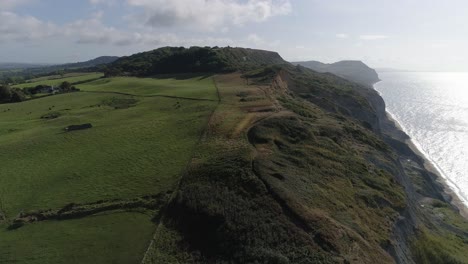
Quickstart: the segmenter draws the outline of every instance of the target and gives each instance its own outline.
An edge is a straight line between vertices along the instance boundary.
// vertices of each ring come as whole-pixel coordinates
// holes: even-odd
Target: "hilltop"
[[[82,62],[70,63],[58,65],[56,65],[50,68],[50,69],[54,68],[58,68],[66,70],[75,69],[80,69],[94,67],[111,63],[119,59],[119,57],[115,56],[102,56],[86,61]]]
[[[108,66],[106,70],[109,76],[118,75],[143,76],[149,76],[158,74],[177,73],[216,72],[214,73],[231,72],[238,70],[247,70],[257,68],[262,66],[286,63],[278,53],[269,51],[240,48],[233,48],[229,47],[221,48],[216,47],[212,48],[208,47],[192,47],[187,49],[182,47],[165,47],[151,51],[140,53],[127,57],[121,58]]]
[[[48,66],[44,64],[20,63],[8,63],[2,62],[4,63],[0,63],[0,70],[8,70],[21,69],[34,68]]]
[[[318,72],[324,73],[329,72],[360,84],[365,85],[371,86],[380,80],[376,71],[365,64],[361,61],[342,61],[330,64],[327,64],[316,61],[305,61],[303,62],[293,62],[294,65],[300,65],[311,69]]]

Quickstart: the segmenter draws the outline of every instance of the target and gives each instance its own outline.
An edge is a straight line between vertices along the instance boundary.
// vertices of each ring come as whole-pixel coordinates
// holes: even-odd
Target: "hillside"
[[[70,69],[78,69],[94,67],[111,63],[119,59],[119,57],[113,56],[100,56],[102,57],[97,57],[97,58],[82,62],[72,63],[57,65],[56,65],[50,68]]]
[[[311,69],[318,72],[324,73],[329,72],[354,82],[364,85],[368,85],[370,86],[379,81],[377,72],[369,67],[361,61],[342,61],[330,64],[327,64],[316,61],[306,61],[302,62],[293,62],[294,65],[300,65]]]
[[[9,70],[22,69],[31,68],[44,67],[45,65],[38,64],[22,63],[0,63],[0,70]]]
[[[7,82],[12,82],[19,83],[16,81],[22,82],[22,81],[55,74],[73,73],[75,71],[93,71],[100,70],[101,67],[112,62],[116,61],[119,57],[109,56],[103,56],[83,62],[70,63],[55,65],[37,65],[31,64],[32,65],[19,64],[9,64],[5,66],[14,67],[16,68],[7,68],[0,72],[0,83],[2,80],[10,80]]]
[[[179,263],[189,264],[270,263],[370,263],[468,263],[468,222],[460,216],[434,175],[425,169],[423,159],[415,154],[406,143],[407,137],[387,118],[383,99],[371,88],[329,73],[323,73],[287,63],[275,52],[238,48],[172,48],[168,47],[119,59],[107,67],[105,78],[89,79],[76,84],[81,91],[48,96],[15,104],[0,104],[0,154],[4,164],[0,174],[0,244],[10,245],[0,248],[0,262],[33,263]],[[86,129],[70,132],[66,127],[85,125]],[[61,81],[45,79],[36,81]]]
[[[164,47],[149,52],[145,52],[122,58],[109,65],[106,71],[107,75],[112,76],[124,75],[139,76],[149,76],[158,74],[177,73],[195,73],[214,72],[218,73],[252,69],[257,67],[274,64],[286,63],[277,52],[240,48],[226,48],[192,47],[188,49],[182,47],[178,48],[174,47]]]

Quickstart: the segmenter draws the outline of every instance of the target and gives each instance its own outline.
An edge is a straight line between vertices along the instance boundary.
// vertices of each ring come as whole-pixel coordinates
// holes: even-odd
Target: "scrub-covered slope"
[[[195,154],[163,214],[153,242],[145,256],[145,263],[415,263],[428,263],[425,259],[446,259],[452,263],[462,263],[466,257],[466,227],[436,222],[430,212],[420,210],[418,204],[424,200],[427,207],[440,206],[457,222],[465,223],[442,197],[440,188],[421,166],[416,156],[403,155],[402,146],[385,134],[387,121],[381,112],[384,107],[374,91],[329,74],[321,74],[305,68],[288,65],[278,65],[259,68],[243,74],[237,73],[219,75],[215,78],[220,95],[221,101]],[[452,243],[453,247],[440,246],[434,254],[431,242]],[[415,192],[416,185],[421,185],[422,195]],[[412,165],[402,164],[404,160]]]

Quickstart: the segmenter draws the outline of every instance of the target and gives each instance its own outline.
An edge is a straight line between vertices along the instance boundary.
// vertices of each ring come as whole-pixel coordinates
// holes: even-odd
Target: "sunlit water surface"
[[[431,72],[387,72],[379,74],[381,81],[373,87],[383,96],[387,106],[387,110],[411,138],[418,147],[438,169],[446,179],[448,183],[464,202],[468,206],[468,73],[458,73],[447,72],[443,73]]]

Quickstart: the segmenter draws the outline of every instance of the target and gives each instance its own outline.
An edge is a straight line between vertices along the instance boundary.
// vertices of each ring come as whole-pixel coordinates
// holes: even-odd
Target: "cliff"
[[[462,263],[467,258],[468,224],[458,214],[433,173],[426,170],[423,159],[414,153],[406,143],[407,137],[386,117],[384,101],[373,89],[328,73],[322,73],[286,63],[276,53],[243,49],[176,49],[157,59],[148,61],[146,67],[124,68],[129,60],[134,66],[144,55],[118,60],[114,66],[135,74],[164,73],[168,71],[202,71],[218,65],[214,78],[219,96],[219,104],[211,116],[194,154],[165,208],[155,218],[159,223],[152,242],[145,255],[143,263]],[[154,51],[159,56],[168,49]],[[208,57],[198,57],[202,53]]]
[[[376,71],[360,61],[342,61],[330,64],[327,64],[316,61],[305,61],[303,62],[293,62],[294,65],[300,65],[311,69],[315,71],[323,73],[328,72],[344,78],[357,83],[368,86],[371,86],[380,80]]]

